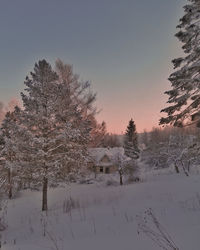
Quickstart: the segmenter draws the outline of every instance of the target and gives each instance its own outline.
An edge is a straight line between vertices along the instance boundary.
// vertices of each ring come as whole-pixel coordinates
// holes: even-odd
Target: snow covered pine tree
[[[138,142],[137,137],[136,126],[132,118],[129,122],[129,125],[127,127],[124,139],[124,147],[125,155],[134,160],[139,158],[139,153]]]
[[[183,43],[182,49],[187,56],[179,58],[173,60],[174,68],[176,71],[170,75],[169,79],[172,85],[172,89],[164,93],[170,96],[169,97],[168,102],[170,106],[161,110],[161,112],[167,113],[167,117],[160,119],[160,124],[170,124],[181,127],[187,125],[194,123],[198,128],[200,124],[200,70],[199,72],[200,64],[200,0],[187,0],[191,3],[184,6],[185,15],[180,19],[180,24],[176,27],[181,29],[175,36]]]
[[[77,103],[73,101],[70,92],[69,86],[65,81],[61,81],[56,73],[46,61],[42,60],[35,64],[34,71],[30,73],[30,77],[27,76],[25,82],[27,94],[21,93],[24,106],[23,123],[24,129],[28,131],[31,136],[32,146],[35,150],[33,157],[34,161],[32,166],[34,174],[34,178],[37,179],[38,183],[43,185],[42,211],[48,210],[47,203],[47,189],[49,184],[55,184],[62,174],[62,172],[70,162],[70,169],[68,166],[68,173],[73,171],[74,166],[81,168],[81,166],[85,164],[87,153],[87,147],[89,136],[88,120],[82,120],[82,114],[78,108]],[[31,146],[27,142],[27,147]]]

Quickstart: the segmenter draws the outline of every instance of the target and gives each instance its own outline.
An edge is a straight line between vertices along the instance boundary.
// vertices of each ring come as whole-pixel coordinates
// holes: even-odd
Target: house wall
[[[107,155],[105,155],[101,160],[102,163],[111,163],[111,162]]]
[[[109,173],[115,173],[117,171],[117,167],[115,165],[111,165],[109,166],[96,166],[96,173],[106,173],[106,168],[109,168]],[[100,171],[101,168],[103,168],[103,172]]]

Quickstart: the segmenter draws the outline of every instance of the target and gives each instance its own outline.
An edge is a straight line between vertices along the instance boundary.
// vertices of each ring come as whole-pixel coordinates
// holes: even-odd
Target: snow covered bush
[[[70,213],[72,209],[79,208],[80,208],[80,204],[79,201],[74,199],[70,196],[71,197],[67,198],[63,201],[63,213]]]
[[[199,129],[165,127],[164,129],[154,128],[148,135],[148,139],[143,150],[141,150],[141,154],[140,161],[145,164],[148,169],[153,169],[174,168],[175,173],[184,172],[187,176],[191,170],[194,166],[198,166],[200,162],[199,152],[200,148],[199,141]]]

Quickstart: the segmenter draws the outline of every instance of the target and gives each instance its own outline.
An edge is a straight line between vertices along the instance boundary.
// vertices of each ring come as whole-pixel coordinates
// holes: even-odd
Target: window
[[[105,172],[107,175],[108,173],[109,175],[110,171],[109,167],[106,167]]]
[[[103,167],[100,167],[100,172],[103,173]]]

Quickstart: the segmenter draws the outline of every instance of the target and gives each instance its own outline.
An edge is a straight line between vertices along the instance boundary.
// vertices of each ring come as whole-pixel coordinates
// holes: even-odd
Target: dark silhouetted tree
[[[139,151],[140,153],[138,146],[138,139],[137,137],[136,126],[133,120],[134,119],[131,119],[127,127],[124,139],[124,145],[125,155],[131,158],[132,159],[138,159],[139,157]]]

